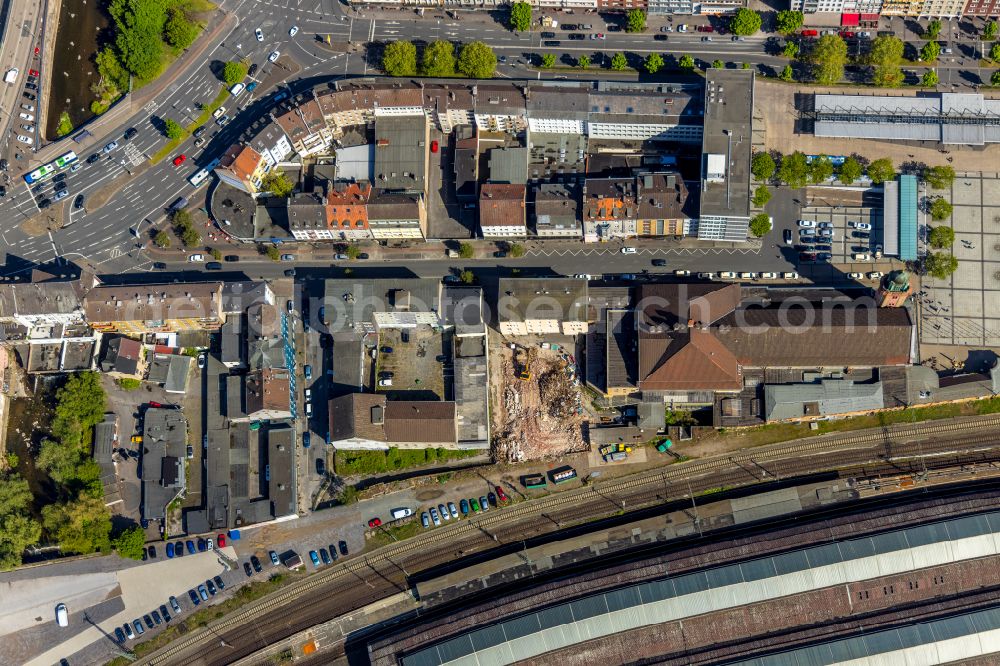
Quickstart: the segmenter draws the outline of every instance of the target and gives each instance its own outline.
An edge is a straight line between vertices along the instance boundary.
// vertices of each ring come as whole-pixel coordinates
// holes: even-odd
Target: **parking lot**
[[[388,393],[390,398],[437,400],[445,399],[444,383],[441,356],[447,354],[442,333],[427,326],[420,326],[413,329],[385,329],[380,336],[380,350],[378,362],[379,384],[391,379],[391,386],[379,386],[378,390]]]
[[[802,220],[813,221],[816,227],[798,227],[796,240],[799,253],[815,253],[820,261],[827,255],[830,263],[848,266],[848,271],[867,272],[873,270],[876,252],[881,250],[882,224],[881,210],[867,207],[829,206],[803,208]],[[869,259],[859,259],[857,255],[867,255]],[[823,236],[825,230],[833,233],[828,236]]]

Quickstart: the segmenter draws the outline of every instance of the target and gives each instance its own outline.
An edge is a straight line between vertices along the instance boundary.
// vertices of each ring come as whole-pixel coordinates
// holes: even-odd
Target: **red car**
[[[368,521],[368,526],[371,528],[377,527],[381,525],[382,524],[380,519],[376,517],[377,518],[373,518]]]
[[[439,149],[439,142],[436,140],[432,140],[430,147],[431,152],[433,153],[437,153]]]
[[[501,502],[507,502],[508,498],[500,485],[495,487],[496,494]]]
[[[224,534],[219,534],[217,538],[217,547],[221,548],[226,546],[226,539]]]
[[[852,31],[842,31],[840,34],[841,37],[846,38],[851,38],[855,37],[855,33]]]
[[[38,71],[33,69],[29,69],[29,75],[34,77],[38,77],[39,76],[39,72]]]
[[[162,404],[154,401],[150,401],[147,406],[154,408],[158,408],[162,407]]]
[[[173,165],[176,166],[180,166],[186,159],[186,155],[182,154],[176,157],[173,161]]]

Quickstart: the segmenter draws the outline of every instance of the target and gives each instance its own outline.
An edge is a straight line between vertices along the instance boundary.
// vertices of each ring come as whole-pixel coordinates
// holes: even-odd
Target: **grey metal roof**
[[[169,361],[164,388],[165,392],[182,393],[186,391],[192,358],[185,355],[172,355]]]
[[[703,138],[703,162],[711,155],[723,155],[725,162],[725,182],[706,182],[703,172],[700,214],[702,218],[717,216],[722,217],[745,218],[749,217],[750,181],[750,165],[754,87],[754,70],[738,70],[708,69],[706,75],[705,109]]]
[[[1000,511],[962,517],[859,538],[831,542],[738,563],[644,582],[581,598],[468,631],[403,657],[402,666],[415,666],[469,663],[511,663],[525,660],[584,641],[665,622],[876,577],[885,576],[1000,553]],[[740,663],[749,666],[812,663],[808,661],[790,660],[760,662],[752,660]],[[1000,627],[1000,610],[992,624],[977,627]],[[952,636],[964,634],[955,627],[951,627]],[[935,641],[945,636],[943,626]],[[815,662],[829,665],[837,660]]]
[[[528,147],[505,147],[503,148],[493,148],[488,151],[489,169],[489,182],[496,183],[524,184],[528,179]]]
[[[866,384],[857,384],[850,380],[827,379],[813,384],[770,384],[764,386],[765,419],[771,421],[875,410],[885,407],[881,382]]]
[[[63,282],[37,283],[0,285],[0,319],[20,315],[68,314],[81,311],[81,301],[77,292],[72,283]]]
[[[427,148],[428,124],[426,116],[379,116],[376,121],[375,127],[374,186],[380,189],[423,192],[426,182],[426,167],[429,149]]]
[[[442,289],[440,313],[443,321],[447,324],[453,325],[457,335],[485,334],[485,324],[483,320],[483,312],[482,291],[479,287],[447,286]]]

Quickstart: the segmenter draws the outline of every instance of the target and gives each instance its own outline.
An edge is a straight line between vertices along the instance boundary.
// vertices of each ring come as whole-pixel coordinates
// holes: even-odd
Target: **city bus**
[[[52,176],[55,172],[60,171],[68,167],[78,160],[78,156],[73,151],[69,151],[50,162],[34,170],[23,177],[28,185],[42,181]]]

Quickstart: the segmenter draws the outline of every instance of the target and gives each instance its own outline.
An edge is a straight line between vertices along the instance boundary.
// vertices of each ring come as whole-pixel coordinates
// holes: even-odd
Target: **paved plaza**
[[[936,224],[951,224],[955,231],[955,243],[952,251],[959,261],[958,271],[946,281],[925,276],[922,288],[927,292],[921,302],[922,317],[921,342],[927,344],[943,344],[1000,347],[1000,173],[960,173],[948,191],[928,190],[928,196],[943,196],[954,205],[952,218]],[[921,229],[921,251],[927,234]]]

